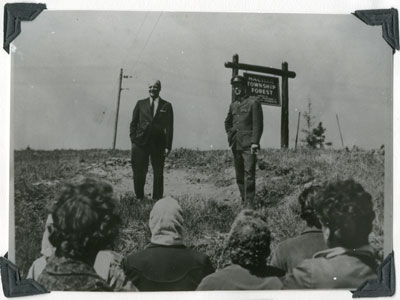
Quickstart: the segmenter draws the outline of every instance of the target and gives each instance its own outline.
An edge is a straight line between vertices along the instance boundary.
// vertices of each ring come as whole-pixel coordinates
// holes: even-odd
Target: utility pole
[[[122,88],[122,82],[123,78],[132,78],[132,76],[124,75],[123,74],[123,70],[122,68],[120,69],[119,84],[118,94],[117,105],[116,116],[115,121],[115,125],[113,143],[113,150],[115,150],[116,144],[117,132],[119,113],[120,102],[121,92],[123,90],[129,90],[126,88]]]
[[[342,148],[344,148],[344,144],[341,130],[339,121],[338,114],[336,114],[337,123],[340,135],[342,146]]]

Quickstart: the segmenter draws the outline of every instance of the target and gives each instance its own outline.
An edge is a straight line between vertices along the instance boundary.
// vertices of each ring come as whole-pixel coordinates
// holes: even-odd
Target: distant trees
[[[308,98],[308,103],[307,110],[303,113],[303,117],[306,122],[306,128],[301,131],[305,134],[305,138],[301,141],[308,147],[314,149],[320,149],[324,148],[325,142],[325,134],[326,128],[323,127],[323,123],[321,122],[318,123],[317,127],[314,127],[315,123],[315,116],[313,115],[312,108],[311,100]],[[331,143],[326,143],[327,145],[331,145]]]

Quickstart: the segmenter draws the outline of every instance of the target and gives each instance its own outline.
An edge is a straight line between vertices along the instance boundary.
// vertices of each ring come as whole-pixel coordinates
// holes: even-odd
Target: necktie
[[[152,100],[151,105],[151,113],[153,117],[154,115],[154,100]]]

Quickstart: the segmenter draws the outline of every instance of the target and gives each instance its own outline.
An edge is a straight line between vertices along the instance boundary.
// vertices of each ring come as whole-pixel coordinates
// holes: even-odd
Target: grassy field
[[[324,180],[337,178],[344,179],[351,177],[361,183],[367,191],[371,193],[375,202],[376,216],[370,240],[371,244],[378,249],[378,258],[382,261],[383,251],[384,161],[384,154],[380,151],[354,149],[350,151],[300,149],[296,151],[292,150],[262,150],[258,157],[256,201],[259,207],[268,217],[273,237],[272,249],[280,241],[300,233],[305,225],[298,216],[297,196],[305,184],[315,179]],[[101,178],[110,181],[116,188],[121,182],[121,177],[108,177],[109,171],[129,170],[130,151],[86,150],[65,150],[45,151],[26,150],[14,152],[16,258],[16,262],[20,269],[22,276],[26,276],[28,270],[33,260],[40,256],[41,239],[47,214],[63,182],[76,178],[93,175],[90,170],[96,169]],[[182,206],[186,223],[186,244],[208,254],[217,269],[228,263],[223,249],[226,236],[232,222],[241,208],[239,201],[229,201],[208,195],[188,193],[174,195]],[[166,167],[167,176],[173,176],[173,171],[184,170],[187,174],[187,185],[206,184],[211,185],[217,190],[231,187],[236,190],[234,179],[227,170],[232,170],[232,159],[230,151],[215,150],[211,151],[201,151],[182,149],[176,149],[171,154]],[[125,254],[142,249],[149,242],[150,234],[147,224],[153,201],[138,202],[132,191],[117,192],[120,200],[123,225],[115,244],[115,250]]]

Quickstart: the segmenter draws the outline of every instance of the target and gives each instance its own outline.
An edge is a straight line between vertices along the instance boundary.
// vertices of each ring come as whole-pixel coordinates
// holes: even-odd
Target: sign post
[[[235,67],[232,67],[232,77],[236,76],[237,74],[238,76],[239,70],[239,69]],[[239,64],[237,63],[239,63],[239,59],[238,54],[234,54],[236,55],[233,55],[233,60],[232,58],[233,63]],[[232,103],[236,100],[236,97],[232,88],[232,95],[231,99]]]
[[[289,105],[288,76],[284,75],[282,77],[282,99],[281,120],[281,148],[288,148],[289,142],[289,125],[288,127],[289,119],[289,111],[288,107]],[[283,61],[282,65],[282,69],[285,74],[288,70],[288,63]]]
[[[248,90],[250,97],[256,97],[262,104],[266,105],[281,106],[281,148],[288,148],[289,144],[289,99],[288,78],[296,78],[296,73],[292,71],[289,71],[287,62],[282,62],[282,69],[239,63],[239,58],[237,54],[234,54],[232,62],[225,62],[225,68],[232,68],[232,76],[238,75],[238,71],[241,70],[251,71],[270,74],[282,77],[282,93],[281,97],[282,101],[280,101],[279,94],[279,79],[275,77],[263,76],[256,74],[244,73],[244,75],[247,79],[248,83]],[[232,102],[236,100],[232,90]]]

